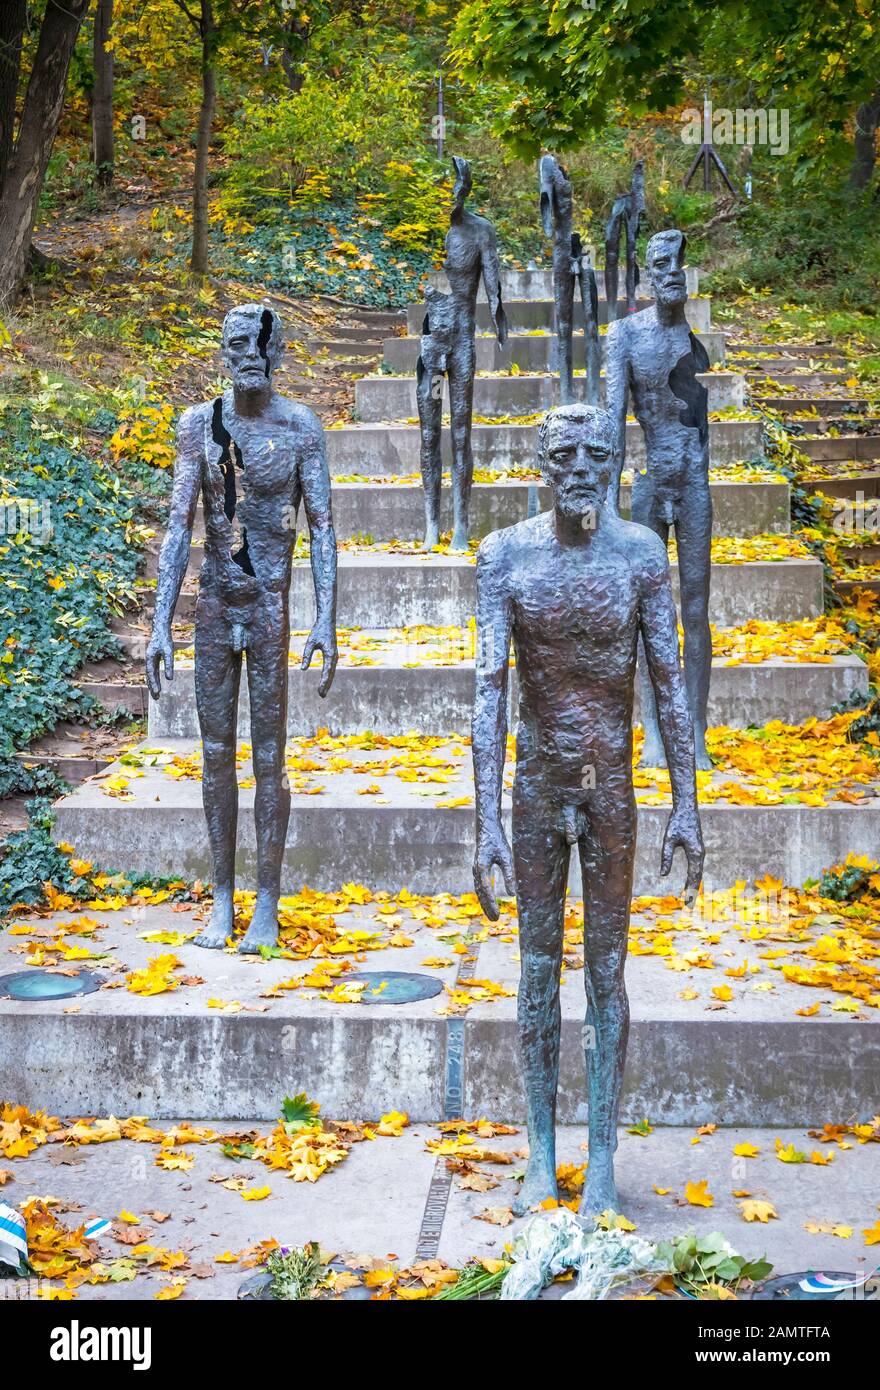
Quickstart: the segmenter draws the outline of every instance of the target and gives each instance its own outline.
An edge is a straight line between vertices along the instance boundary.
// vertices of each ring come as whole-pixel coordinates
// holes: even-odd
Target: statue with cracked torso
[[[235,754],[242,655],[246,653],[255,789],[254,809],[258,890],[253,918],[239,949],[250,954],[277,943],[281,867],[290,809],[290,794],[285,767],[287,719],[290,584],[298,507],[303,501],[311,535],[311,563],[316,599],[316,618],[302,656],[303,671],[319,650],[324,661],[318,694],[328,694],[336,666],[336,547],[322,425],[310,409],[275,392],[271,378],[285,347],[280,316],[259,304],[230,309],[222,328],[222,356],[233,383],[221,398],[188,409],[181,415],[168,527],[160,555],[153,629],[145,660],[151,696],[160,698],[162,669],[168,682],[173,676],[172,618],[186,572],[200,494],[204,512],[205,550],[195,617],[195,692],[204,756],[203,799],[213,866],[213,904],[210,922],[195,944],[222,948],[233,933],[238,794]]]
[[[627,402],[631,394],[634,412],[645,437],[646,469],[633,475],[631,519],[651,529],[667,544],[671,528],[675,529],[684,648],[684,676],[694,728],[697,768],[709,771],[713,765],[705,741],[712,654],[709,609],[711,570],[712,505],[709,478],[708,391],[697,375],[710,367],[707,351],[686,320],[685,236],[675,229],[653,235],[646,249],[646,272],[653,288],[654,304],[611,325],[605,342],[606,404],[615,426],[615,475],[610,495],[616,507],[625,454]],[[665,765],[652,684],[641,657],[641,709],[645,738],[640,764],[651,768]]]
[[[551,410],[540,427],[539,465],[553,496],[553,510],[489,535],[479,548],[477,564],[476,691],[472,729],[477,835],[473,882],[481,904],[491,921],[500,915],[490,876],[497,866],[518,904],[521,974],[518,997],[518,1029],[527,1105],[530,1159],[517,1207],[521,1213],[556,1195],[555,1125],[560,1039],[560,987],[565,899],[571,849],[576,846],[582,871],[584,911],[585,1049],[589,1099],[589,1166],[580,1212],[591,1217],[619,1206],[612,1167],[629,1019],[624,973],[636,840],[636,815],[632,771],[632,713],[638,639],[642,637],[657,695],[660,725],[668,759],[673,803],[662,846],[661,874],[668,875],[677,846],[687,855],[686,903],[693,901],[702,876],[703,848],[696,794],[693,731],[680,668],[676,619],[665,547],[650,529],[622,520],[606,495],[613,480],[613,433],[608,413],[583,403]],[[501,795],[506,746],[508,664],[513,640],[520,694],[513,796],[513,852],[502,827]]]

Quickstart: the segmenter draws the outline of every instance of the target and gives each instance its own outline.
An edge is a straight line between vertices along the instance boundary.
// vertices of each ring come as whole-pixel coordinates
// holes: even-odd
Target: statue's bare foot
[[[462,528],[456,528],[451,539],[449,547],[450,551],[469,551],[469,538],[467,530]]]
[[[238,948],[240,953],[258,954],[260,947],[272,947],[278,945],[278,930],[277,909],[274,904],[261,904],[258,900],[251,923]]]
[[[210,919],[206,929],[193,940],[195,945],[210,949],[222,949],[233,932],[234,910],[232,895],[224,893],[220,895],[215,894]]]
[[[663,768],[667,767],[665,750],[659,734],[646,733],[643,747],[639,760],[639,766],[647,768]]]
[[[556,1199],[558,1195],[555,1166],[552,1160],[549,1161],[536,1152],[529,1160],[525,1176],[518,1194],[512,1205],[513,1212],[520,1217],[539,1205],[549,1198]]]
[[[594,1221],[606,1211],[619,1214],[621,1209],[613,1174],[613,1162],[610,1157],[604,1162],[600,1156],[595,1156],[590,1159],[584,1191],[579,1209],[579,1217]]]
[[[696,768],[699,770],[711,771],[714,767],[713,761],[707,749],[705,741],[705,732],[695,727],[695,742]]]
[[[427,551],[432,549],[439,544],[439,526],[435,523],[429,523],[426,526],[423,544],[423,549]]]

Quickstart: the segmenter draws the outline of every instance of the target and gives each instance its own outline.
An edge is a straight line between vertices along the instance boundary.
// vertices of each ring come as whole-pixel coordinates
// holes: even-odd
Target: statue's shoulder
[[[312,409],[305,404],[290,397],[278,395],[277,399],[281,417],[285,425],[301,437],[304,442],[321,439],[323,435],[323,427],[318,417]]]
[[[477,554],[478,566],[508,567],[527,550],[541,548],[546,540],[548,513],[537,515],[491,533],[480,544]]]
[[[668,570],[668,554],[666,545],[657,533],[650,528],[622,518],[615,518],[616,538],[620,549],[624,551],[633,569],[637,572],[645,575]]]
[[[194,452],[205,453],[205,440],[211,438],[211,428],[215,404],[213,400],[195,404],[184,409],[178,419],[177,432],[179,447]]]

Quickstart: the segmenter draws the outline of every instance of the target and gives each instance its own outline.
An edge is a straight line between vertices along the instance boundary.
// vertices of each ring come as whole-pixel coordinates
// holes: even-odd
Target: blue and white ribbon
[[[0,1262],[17,1269],[22,1259],[27,1260],[28,1252],[25,1218],[18,1211],[6,1204],[0,1202]]]

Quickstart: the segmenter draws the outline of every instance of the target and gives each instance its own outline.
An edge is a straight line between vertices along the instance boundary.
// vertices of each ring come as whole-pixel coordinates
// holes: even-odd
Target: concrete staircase
[[[299,637],[292,645],[289,685],[292,800],[282,891],[337,890],[343,882],[362,882],[375,894],[469,894],[474,834],[468,727],[474,680],[469,628],[474,608],[474,556],[420,553],[421,503],[412,380],[380,374],[356,382],[357,421],[326,432],[341,550],[338,621],[349,644],[327,702],[315,695],[319,673],[298,671]],[[211,993],[251,1001],[293,971],[290,961],[254,961],[184,945],[173,949],[203,984],[146,1002],[121,990],[84,997],[78,1016],[52,1013],[50,1030],[28,1030],[28,1064],[15,1093],[62,1110],[272,1116],[285,1086],[310,1089],[328,1114],[372,1114],[393,1106],[425,1119],[460,1112],[521,1120],[524,1111],[515,1058],[515,1001],[507,996],[474,1007],[466,1018],[437,1016],[436,1001],[403,1006],[329,1003],[299,990],[271,1000],[267,1014],[210,1010]],[[820,1123],[835,1115],[874,1112],[880,1040],[875,1014],[797,1017],[815,993],[779,983],[773,994],[742,994],[725,1009],[683,1007],[680,976],[638,957],[632,959],[633,1030],[627,1075],[626,1116],[673,1123]],[[106,777],[88,781],[58,803],[55,834],[85,858],[110,868],[209,881],[211,872],[202,812],[192,665],[186,653],[195,587],[190,578],[178,607],[176,679],[149,711],[149,736],[131,763],[109,770],[130,780],[123,797],[107,795]],[[507,279],[504,300],[514,328],[508,358],[529,373],[478,378],[478,415],[505,417],[474,426],[476,467],[498,475],[474,485],[474,533],[512,523],[548,501],[534,471],[535,420],[554,399],[552,309],[546,283]],[[703,805],[707,888],[722,889],[771,877],[797,885],[853,852],[874,854],[880,841],[880,797],[760,807],[725,797]],[[740,726],[821,716],[868,682],[863,663],[845,654],[817,664],[777,657],[750,664],[714,663],[711,722]],[[721,629],[758,619],[787,623],[822,612],[822,569],[813,557],[714,565],[711,620]],[[762,451],[760,419],[720,418],[709,425],[717,535],[789,532],[789,484],[765,473],[726,479],[723,470]],[[445,984],[486,975],[515,989],[515,943],[510,933],[483,935],[477,915],[454,937],[468,948],[438,973]],[[582,985],[571,970],[563,990],[564,1027],[560,1119],[583,1119]],[[668,807],[648,796],[640,803],[635,892],[661,896],[679,887],[680,864],[671,883],[659,879],[659,850]],[[863,481],[880,455],[880,436],[828,438],[819,424],[808,450],[821,474],[839,460],[864,459]],[[404,924],[417,949],[395,945],[361,955],[358,968],[414,970],[438,945],[419,920]],[[238,869],[242,889],[255,887],[253,796],[246,748],[242,754]],[[707,374],[715,410],[747,401],[746,358],[730,357],[733,370]],[[163,924],[160,908],[139,911],[137,929],[109,928],[130,966],[148,954],[137,933]],[[308,559],[297,559],[290,602],[295,629],[307,629],[313,609]],[[411,371],[422,310],[415,305],[406,316],[411,335],[384,340],[386,364]],[[793,383],[805,348],[736,344],[736,350],[770,358],[775,380],[787,365]],[[375,344],[360,323],[322,347],[358,363]],[[710,302],[694,299],[691,322],[710,335]],[[376,929],[376,904],[346,919],[346,926]],[[23,1007],[0,1000],[0,1041]],[[640,429],[627,426],[632,465],[643,461]],[[239,735],[247,744],[247,695],[243,688]],[[489,338],[479,338],[481,360],[496,362]],[[426,646],[446,642],[439,660],[425,660]],[[404,734],[422,739],[410,764]],[[425,754],[435,735],[436,779]]]

